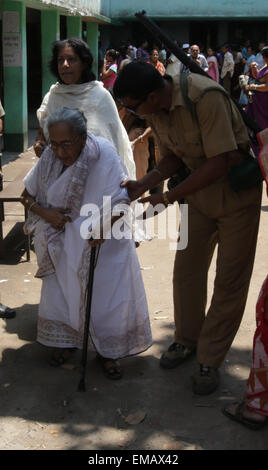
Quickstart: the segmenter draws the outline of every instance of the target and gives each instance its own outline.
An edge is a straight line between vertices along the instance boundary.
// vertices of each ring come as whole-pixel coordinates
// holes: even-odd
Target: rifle
[[[146,12],[144,10],[135,14],[137,18],[151,34],[156,41],[159,41],[164,44],[165,48],[176,56],[190,71],[190,72],[205,76],[210,79],[213,80],[196,62],[192,61],[182,49],[178,46],[150,19],[146,16]],[[235,100],[230,96],[230,98],[238,109],[249,131],[250,137],[254,142],[254,143],[258,145],[257,137],[257,133],[261,131],[261,129],[257,122],[251,118]]]

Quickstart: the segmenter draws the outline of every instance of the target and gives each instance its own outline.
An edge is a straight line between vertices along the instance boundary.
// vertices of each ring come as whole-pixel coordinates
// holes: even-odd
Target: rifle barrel
[[[137,12],[135,15],[140,22],[151,32],[154,37],[164,44],[166,48],[178,58],[191,72],[200,74],[212,79],[199,65],[188,57],[186,53],[178,46],[158,27],[155,22],[150,19],[146,16],[146,12],[144,10],[141,12]]]
[[[143,24],[146,29],[150,31],[153,36],[164,44],[166,48],[178,58],[192,73],[194,73],[205,76],[213,81],[213,78],[209,75],[195,62],[188,57],[182,49],[178,46],[157,26],[155,22],[150,19],[146,16],[146,11],[142,11],[135,14],[135,15],[139,21]],[[258,123],[245,112],[241,105],[236,102],[230,95],[230,98],[233,102],[239,111],[242,117],[244,122],[249,129],[253,132],[253,136],[250,137],[257,142],[256,135],[261,129]]]

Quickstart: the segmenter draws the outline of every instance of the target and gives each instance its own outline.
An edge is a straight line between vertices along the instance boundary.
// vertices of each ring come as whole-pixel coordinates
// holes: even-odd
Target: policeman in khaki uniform
[[[175,329],[175,341],[162,356],[160,361],[161,367],[172,368],[180,364],[196,351],[198,363],[193,378],[193,392],[199,394],[210,394],[219,386],[218,370],[231,345],[240,324],[245,307],[254,260],[259,222],[261,199],[261,185],[237,192],[232,190],[227,175],[230,169],[242,162],[249,149],[249,143],[247,131],[239,112],[229,98],[216,89],[222,87],[208,78],[195,74],[187,75],[188,96],[194,104],[196,115],[192,113],[181,90],[180,77],[163,77],[148,64],[132,63],[125,67],[119,75],[114,87],[114,94],[121,104],[140,116],[146,117],[157,137],[162,158],[157,167],[140,180],[124,182],[131,199],[135,199],[163,180],[178,172],[182,161],[191,171],[190,175],[176,187],[162,194],[155,194],[141,200],[155,205],[161,203],[167,205],[183,198],[188,203],[189,217],[189,240],[187,248],[176,253],[173,282]],[[211,305],[206,313],[207,289],[207,274],[216,244],[218,248],[216,275]],[[215,86],[215,91],[204,92],[205,88]]]

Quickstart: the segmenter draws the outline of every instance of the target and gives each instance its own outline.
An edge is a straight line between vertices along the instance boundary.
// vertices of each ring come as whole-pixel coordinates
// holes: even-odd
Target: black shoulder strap
[[[180,85],[183,98],[186,105],[186,106],[190,112],[194,121],[198,122],[198,121],[195,104],[194,103],[189,97],[188,92],[188,79],[187,81],[188,74],[184,72],[181,72],[180,75]]]
[[[198,123],[198,118],[196,110],[196,103],[195,103],[189,98],[188,89],[188,79],[187,81],[188,74],[181,72],[180,77],[180,83],[182,95],[186,105],[192,116],[194,120]],[[220,88],[215,86],[212,86],[205,88],[202,92],[198,100],[198,102],[202,99],[207,92],[214,91],[218,91],[228,98],[229,100],[231,112],[232,112],[231,99],[230,95],[224,88]]]
[[[223,88],[216,87],[214,86],[210,86],[203,90],[202,94],[200,96],[199,100],[201,100],[206,93],[210,91],[218,91],[228,98],[229,98],[229,102],[232,115],[233,115],[233,109],[231,103],[234,103],[241,115],[245,125],[247,126],[249,136],[252,142],[254,142],[257,146],[259,145],[257,139],[256,135],[261,130],[259,126],[242,108],[239,104],[235,102],[228,92]],[[188,95],[188,85],[187,76],[189,75],[183,72],[180,75],[180,82],[182,94],[186,105],[190,112],[194,120],[198,123],[198,118],[194,102],[192,102]]]

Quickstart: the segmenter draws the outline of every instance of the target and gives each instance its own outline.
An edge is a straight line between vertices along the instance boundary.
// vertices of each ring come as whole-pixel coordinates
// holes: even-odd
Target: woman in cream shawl
[[[87,120],[87,130],[95,135],[104,137],[113,144],[117,153],[122,159],[127,169],[131,179],[136,179],[136,170],[130,143],[126,132],[119,117],[115,103],[109,92],[105,90],[102,83],[96,80],[94,75],[91,70],[93,59],[92,55],[86,43],[78,38],[72,38],[61,41],[56,41],[53,46],[52,53],[52,59],[50,64],[51,72],[55,75],[58,80],[56,84],[52,85],[49,91],[45,96],[41,105],[37,112],[37,116],[40,124],[40,129],[34,147],[36,155],[40,157],[45,147],[48,138],[47,121],[49,117],[59,108],[63,106],[73,109],[78,109],[83,113]]]

